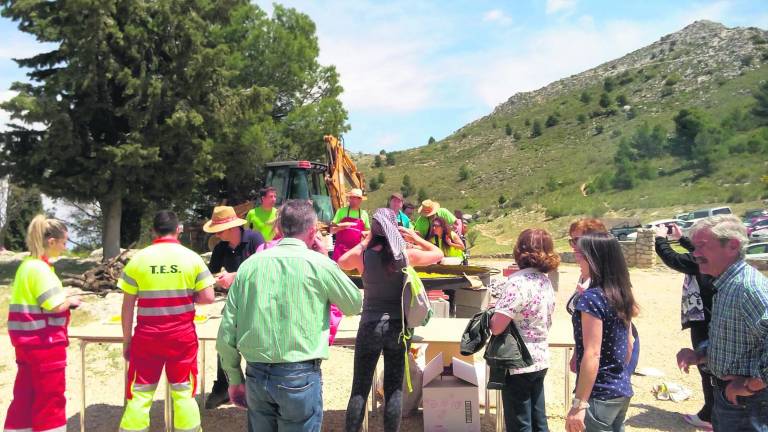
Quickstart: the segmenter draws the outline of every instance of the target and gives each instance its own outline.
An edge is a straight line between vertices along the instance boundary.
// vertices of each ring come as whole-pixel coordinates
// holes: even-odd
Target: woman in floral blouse
[[[554,252],[553,241],[548,231],[537,229],[527,229],[519,235],[514,251],[514,258],[520,270],[510,276],[506,282],[504,293],[496,305],[494,314],[491,318],[491,330],[493,334],[500,334],[513,322],[517,327],[533,360],[533,364],[528,367],[508,370],[505,387],[502,391],[503,404],[507,431],[548,431],[545,409],[544,380],[549,365],[548,332],[551,327],[555,301],[555,294],[551,283],[546,273],[557,268],[560,256]]]

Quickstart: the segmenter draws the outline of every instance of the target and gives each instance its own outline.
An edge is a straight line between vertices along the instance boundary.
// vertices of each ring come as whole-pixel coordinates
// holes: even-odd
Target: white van
[[[712,216],[719,215],[728,214],[732,214],[732,211],[730,207],[724,206],[726,207],[717,207],[697,210],[689,213],[689,216],[682,230],[684,236],[689,236],[690,227],[698,220]]]

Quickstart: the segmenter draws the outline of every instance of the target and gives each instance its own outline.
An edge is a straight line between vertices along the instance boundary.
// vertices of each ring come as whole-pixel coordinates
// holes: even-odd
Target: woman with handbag
[[[343,270],[355,269],[361,272],[364,290],[364,303],[356,340],[352,389],[346,413],[346,431],[359,431],[362,424],[366,400],[371,390],[374,370],[382,351],[384,356],[384,394],[385,398],[384,421],[384,431],[399,431],[401,417],[402,389],[405,365],[406,344],[401,343],[398,337],[402,331],[402,293],[404,281],[403,269],[409,265],[429,265],[439,262],[443,257],[441,250],[420,237],[412,230],[398,227],[395,214],[391,209],[381,208],[374,212],[370,234],[362,242],[345,253],[337,262]],[[407,243],[414,244],[413,248],[406,248]]]
[[[506,431],[548,431],[545,408],[544,379],[549,365],[548,332],[551,326],[555,303],[555,295],[551,282],[546,273],[557,268],[560,262],[559,255],[554,252],[553,241],[549,233],[541,229],[527,229],[520,234],[514,249],[514,258],[520,270],[511,275],[506,282],[503,295],[496,305],[490,324],[491,332],[495,335],[503,333],[509,325],[516,325],[533,361],[532,365],[516,369],[508,369],[502,395],[506,426]]]
[[[566,431],[571,432],[619,432],[624,430],[623,422],[633,393],[630,381],[631,372],[629,364],[632,357],[631,342],[631,319],[638,314],[638,307],[634,299],[628,270],[618,240],[609,233],[594,233],[581,236],[577,243],[577,252],[588,267],[589,285],[576,300],[572,317],[578,373],[572,406],[566,418]]]

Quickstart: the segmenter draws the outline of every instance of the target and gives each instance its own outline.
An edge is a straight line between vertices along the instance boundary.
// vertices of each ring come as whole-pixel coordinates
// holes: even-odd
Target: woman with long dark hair
[[[598,432],[609,431],[618,432],[624,430],[623,422],[633,393],[630,381],[631,372],[628,366],[631,359],[630,340],[632,318],[637,315],[638,307],[634,299],[629,273],[618,241],[610,233],[592,233],[581,236],[577,243],[576,253],[587,263],[589,274],[589,285],[576,300],[572,317],[577,361],[577,380],[574,398],[566,420],[566,431],[571,432]]]
[[[431,224],[427,240],[442,250],[443,254],[447,257],[451,257],[464,258],[464,251],[465,247],[458,235],[448,224],[445,219],[439,217],[435,217]]]
[[[374,369],[382,352],[384,356],[384,431],[389,432],[398,431],[400,426],[402,401],[402,389],[404,373],[406,348],[399,337],[402,330],[402,292],[404,281],[403,268],[407,265],[430,265],[438,262],[444,257],[440,249],[421,238],[412,230],[397,226],[396,217],[392,209],[382,208],[374,212],[370,235],[338,259],[339,266],[345,270],[355,269],[361,272],[364,290],[363,308],[356,340],[352,389],[346,413],[346,431],[359,431],[362,424],[366,400],[371,390]],[[414,245],[406,248],[407,243]]]

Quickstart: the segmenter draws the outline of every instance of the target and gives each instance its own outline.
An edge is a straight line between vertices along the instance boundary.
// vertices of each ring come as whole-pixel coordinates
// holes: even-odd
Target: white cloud
[[[569,12],[573,10],[576,6],[577,0],[547,0],[546,7],[546,14],[554,14],[560,12]]]
[[[486,12],[483,16],[483,22],[495,22],[506,25],[512,22],[512,19],[503,11],[499,9],[494,9]]]
[[[377,152],[380,150],[388,150],[392,149],[395,145],[399,144],[401,140],[401,136],[399,134],[391,133],[385,133],[387,134],[380,135],[375,138],[372,145],[371,149],[363,149],[368,152]]]
[[[615,21],[599,29],[595,27],[590,19],[582,20],[579,26],[561,26],[534,35],[522,45],[528,48],[522,52],[504,52],[503,49],[483,54],[483,58],[475,59],[472,63],[483,64],[482,68],[474,69],[472,78],[476,95],[491,109],[517,92],[535,90],[559,79],[587,70],[604,62],[620,57],[657,39],[662,33],[641,23],[626,21]]]

